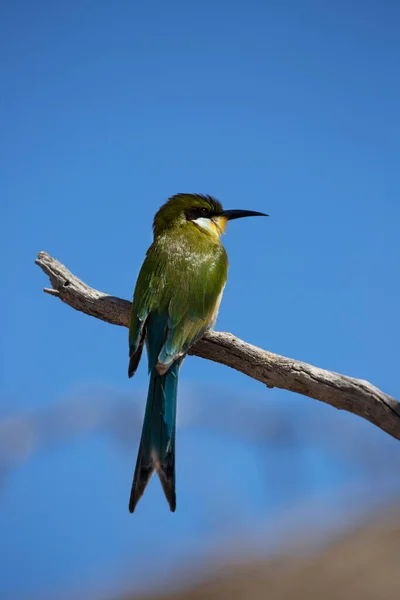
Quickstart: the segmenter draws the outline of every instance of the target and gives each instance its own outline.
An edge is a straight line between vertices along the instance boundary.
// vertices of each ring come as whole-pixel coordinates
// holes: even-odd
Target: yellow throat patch
[[[192,221],[199,226],[209,231],[218,237],[220,237],[225,231],[227,220],[224,216],[216,216],[211,219],[209,218],[205,218],[201,217]]]

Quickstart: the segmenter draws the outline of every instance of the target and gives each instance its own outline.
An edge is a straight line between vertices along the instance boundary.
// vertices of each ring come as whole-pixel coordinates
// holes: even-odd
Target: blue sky
[[[217,326],[264,348],[368,380],[395,396],[400,396],[398,347],[400,175],[399,5],[388,1],[323,2],[311,1],[164,3],[84,1],[33,3],[19,0],[2,3],[0,20],[1,194],[3,211],[1,245],[2,275],[1,406],[3,415],[45,414],[83,389],[91,396],[100,389],[121,399],[118,408],[132,401],[143,407],[147,374],[144,365],[133,381],[127,381],[127,332],[81,315],[40,291],[48,282],[33,262],[38,251],[47,250],[94,287],[129,299],[150,238],[153,214],[169,195],[186,190],[214,195],[228,208],[246,208],[270,213],[270,218],[232,222],[224,241],[230,258],[230,272]],[[215,508],[204,510],[205,497],[194,493],[209,475],[232,500],[239,493],[235,465],[252,464],[257,451],[238,436],[212,432],[206,429],[183,429],[178,446],[178,513],[169,515],[155,480],[132,518],[127,511],[129,487],[136,456],[137,431],[128,452],[119,450],[107,434],[94,432],[38,453],[10,475],[0,494],[1,558],[8,575],[0,590],[11,598],[47,593],[73,584],[91,589],[101,570],[103,588],[120,578],[131,557],[150,557],[160,534],[171,537],[171,557],[188,550],[192,538],[202,534],[206,546]],[[335,411],[284,392],[267,392],[263,386],[219,365],[189,357],[183,368],[181,400],[215,394],[216,414],[231,409],[218,401],[235,393],[258,405],[270,400],[284,406],[289,420],[307,407],[307,415],[325,411],[327,424],[339,417]],[[260,482],[257,464],[247,475],[246,492],[222,530],[231,535],[238,513],[247,525],[269,516],[268,492]],[[327,457],[307,464],[319,490],[325,490],[324,475]],[[337,486],[348,477],[342,463],[331,479]],[[386,436],[361,423],[361,430],[386,444]],[[273,481],[275,504],[279,502],[279,486]],[[269,461],[281,460],[272,447]]]

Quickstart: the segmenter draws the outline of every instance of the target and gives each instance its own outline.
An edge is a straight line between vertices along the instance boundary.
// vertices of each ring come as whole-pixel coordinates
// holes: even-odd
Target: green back
[[[156,364],[158,356],[161,362],[166,364],[173,361],[176,357],[187,352],[188,348],[201,336],[213,320],[214,312],[227,278],[228,261],[225,249],[216,236],[184,218],[176,218],[160,231],[148,251],[137,280],[133,301],[130,334],[130,355],[135,353],[145,330],[146,320],[151,313],[157,313],[167,319],[167,327],[163,332],[159,332],[157,347],[149,348],[149,369]]]

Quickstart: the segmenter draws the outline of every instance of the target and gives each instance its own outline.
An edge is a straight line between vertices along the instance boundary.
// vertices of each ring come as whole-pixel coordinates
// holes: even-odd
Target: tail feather
[[[154,367],[151,372],[149,387],[142,433],[130,497],[129,506],[129,511],[133,512],[149,481],[154,471],[158,474],[163,490],[172,512],[176,509],[175,478],[175,447],[176,409],[178,374],[180,362],[178,359],[170,368],[166,374],[160,375]]]

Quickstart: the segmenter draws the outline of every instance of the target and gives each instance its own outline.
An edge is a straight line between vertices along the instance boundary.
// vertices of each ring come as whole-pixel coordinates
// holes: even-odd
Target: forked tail
[[[177,392],[178,376],[180,361],[176,360],[165,375],[159,375],[154,367],[151,372],[145,414],[140,443],[129,503],[129,512],[133,512],[149,481],[153,471],[157,472],[171,511],[174,512],[176,507],[175,480],[175,439]]]

